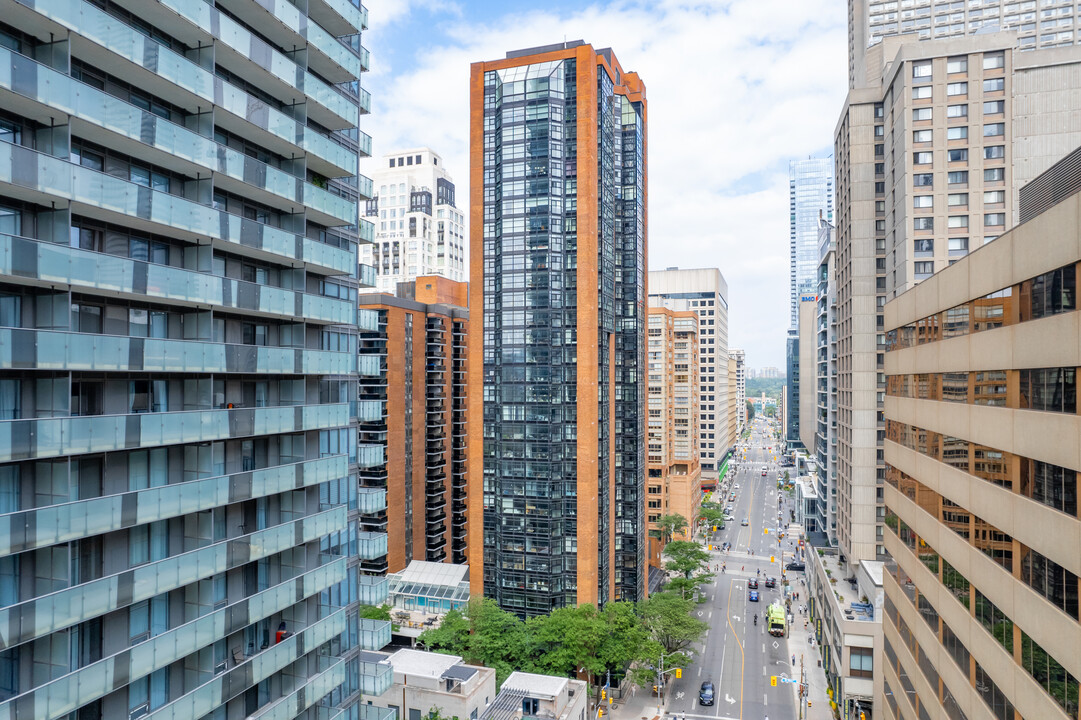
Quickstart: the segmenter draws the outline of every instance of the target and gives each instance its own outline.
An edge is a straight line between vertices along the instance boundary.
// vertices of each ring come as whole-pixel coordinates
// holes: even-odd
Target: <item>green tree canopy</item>
[[[747,416],[748,422],[753,421],[755,414],[755,407],[753,402],[747,399],[746,404]]]
[[[688,520],[679,514],[667,514],[662,516],[656,521],[657,531],[651,531],[665,543],[670,542],[675,534],[681,534],[688,528]]]
[[[673,541],[664,547],[663,555],[669,559],[665,564],[665,569],[672,572],[679,572],[688,580],[698,571],[704,569],[707,565],[710,557],[708,552],[698,543],[690,541]]]
[[[639,612],[651,641],[660,646],[665,654],[674,653],[686,653],[691,650],[692,645],[700,641],[708,628],[707,624],[694,616],[695,606],[692,601],[669,592],[662,592],[653,595],[639,605]]]

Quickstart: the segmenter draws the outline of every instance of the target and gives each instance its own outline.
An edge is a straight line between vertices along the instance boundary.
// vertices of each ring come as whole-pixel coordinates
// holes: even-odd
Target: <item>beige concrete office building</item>
[[[883,694],[892,718],[1052,719],[1078,718],[1081,635],[1078,600],[1081,569],[1081,525],[1077,501],[1081,424],[1077,400],[1077,371],[1081,364],[1081,314],[1077,310],[1077,281],[1081,253],[1081,154],[1078,150],[1021,191],[1020,213],[1027,221],[888,303],[885,308],[887,394],[885,399],[887,480],[885,545],[890,555],[883,582],[885,595]]]
[[[675,311],[660,307],[650,307],[648,323],[648,390],[646,510],[649,535],[649,563],[660,569],[664,539],[656,535],[659,517],[678,513],[688,521],[687,539],[697,517],[702,497],[700,460],[698,451],[699,425],[699,317],[692,311]]]
[[[881,446],[886,431],[881,405],[885,388],[883,312],[884,303],[1002,234],[1018,217],[1018,189],[1081,142],[1081,114],[1074,111],[1081,100],[1081,48],[1073,46],[1025,53],[1016,51],[1017,37],[1012,32],[913,43],[913,37],[887,37],[867,51],[838,123],[835,139],[838,197],[837,252],[838,310],[838,540],[843,553],[852,561],[882,558],[882,484],[886,478]]]
[[[700,429],[699,452],[702,470],[712,477],[723,472],[731,447],[728,423],[729,385],[728,370],[728,287],[724,277],[717,268],[682,269],[673,267],[662,271],[649,271],[647,288],[651,305],[679,311],[691,310],[699,316],[700,402]]]

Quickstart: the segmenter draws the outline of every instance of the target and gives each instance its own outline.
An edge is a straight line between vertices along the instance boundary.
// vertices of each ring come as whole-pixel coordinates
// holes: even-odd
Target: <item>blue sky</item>
[[[649,107],[649,235],[651,268],[719,266],[729,285],[729,346],[745,348],[750,367],[784,366],[784,345],[788,319],[788,161],[831,154],[833,133],[846,89],[846,4],[841,0],[672,0],[595,2],[587,5],[559,0],[366,0],[370,27],[362,42],[372,53],[372,71],[362,80],[373,96],[372,113],[361,127],[374,137],[374,156],[425,144],[440,153],[457,186],[460,206],[468,197],[468,75],[470,62],[502,58],[507,50],[577,39],[614,50],[625,69],[639,72],[647,87]],[[362,162],[362,171],[370,172],[376,160]]]

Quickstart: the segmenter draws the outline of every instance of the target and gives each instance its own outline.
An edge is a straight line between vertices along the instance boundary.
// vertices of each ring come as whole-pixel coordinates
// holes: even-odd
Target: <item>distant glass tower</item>
[[[799,352],[798,309],[801,298],[815,295],[817,291],[819,258],[819,218],[832,222],[834,177],[833,162],[831,158],[796,161],[790,162],[790,326],[786,343],[786,384],[790,401],[784,429],[786,440],[790,446],[799,444]]]
[[[468,547],[473,587],[519,615],[541,614],[562,606],[643,598],[646,566],[644,508],[645,449],[646,214],[646,89],[636,73],[625,73],[613,53],[577,41],[507,53],[507,59],[473,64],[471,82],[471,311],[474,333],[470,341],[469,386],[484,390],[471,396],[470,416],[484,420],[469,427],[469,443],[481,467],[471,469],[472,482],[484,485],[469,492],[470,536]]]

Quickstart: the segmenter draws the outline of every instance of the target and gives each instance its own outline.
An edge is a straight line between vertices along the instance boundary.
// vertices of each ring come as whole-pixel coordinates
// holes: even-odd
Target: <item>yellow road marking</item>
[[[741,653],[741,680],[739,692],[740,696],[740,720],[742,720],[743,706],[743,691],[745,663],[745,658],[743,646],[740,642],[737,634],[731,620],[731,612],[729,612],[728,624],[732,630],[733,634]],[[729,609],[731,609],[731,595],[735,584],[734,582],[730,584],[728,603]]]

